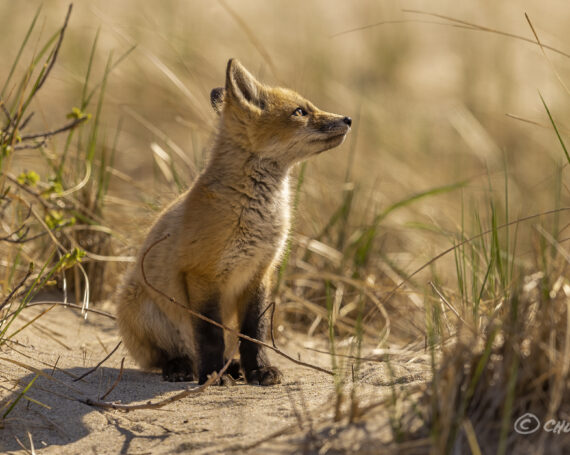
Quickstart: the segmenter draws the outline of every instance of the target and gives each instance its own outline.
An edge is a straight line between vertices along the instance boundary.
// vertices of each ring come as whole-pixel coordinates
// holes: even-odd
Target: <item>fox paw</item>
[[[242,377],[241,372],[241,368],[239,360],[235,359],[232,359],[230,364],[226,371],[226,375],[228,375],[235,380],[239,380]]]
[[[219,377],[214,381],[211,384],[215,386],[222,386],[227,387],[234,386],[236,383],[236,379],[231,375],[226,373],[220,377]],[[211,375],[207,375],[207,376],[200,378],[198,382],[199,385],[204,385],[209,379]]]
[[[162,375],[164,380],[171,382],[177,382],[192,381],[194,380],[194,376],[192,364],[189,358],[185,357],[180,357],[173,359],[169,360],[162,368]]]
[[[213,385],[222,385],[226,386],[235,384],[235,382],[241,378],[240,362],[236,359],[232,359],[224,375],[220,378],[213,382]],[[202,385],[208,380],[210,375],[214,373],[215,370],[210,373],[202,372],[200,374],[198,384]]]
[[[267,366],[256,369],[246,372],[246,379],[249,384],[258,384],[263,386],[267,386],[271,385],[280,384],[283,376],[281,372],[278,368],[271,366]]]

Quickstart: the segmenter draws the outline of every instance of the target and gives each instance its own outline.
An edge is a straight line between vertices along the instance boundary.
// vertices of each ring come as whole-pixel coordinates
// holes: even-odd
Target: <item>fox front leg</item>
[[[242,340],[240,346],[240,356],[242,368],[247,382],[251,384],[268,385],[280,384],[282,378],[282,374],[278,368],[271,366],[266,356],[263,346],[246,340]],[[241,333],[257,340],[264,341],[267,334],[267,312],[262,314],[266,308],[267,297],[265,286],[262,284],[249,296],[243,317],[241,328]]]
[[[215,372],[219,372],[224,367],[224,351],[225,347],[223,329],[208,322],[201,319],[196,319],[194,323],[195,331],[195,346],[197,367],[199,384],[204,384],[207,380],[209,375]],[[220,307],[220,303],[218,298],[213,298],[201,305],[201,314],[219,323],[221,322]]]
[[[175,382],[190,381],[194,380],[194,370],[191,358],[187,356],[180,356],[172,358],[167,357],[167,354],[163,354],[166,360],[161,363],[163,379],[170,382]]]

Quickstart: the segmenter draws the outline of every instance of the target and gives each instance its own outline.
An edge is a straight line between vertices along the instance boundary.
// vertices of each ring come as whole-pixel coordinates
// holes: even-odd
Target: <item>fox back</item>
[[[225,87],[211,90],[211,102],[220,119],[208,164],[193,186],[166,209],[151,228],[134,268],[128,273],[117,295],[119,327],[126,346],[143,367],[161,367],[164,378],[172,381],[197,379],[203,384],[209,374],[222,368],[227,341],[221,329],[192,316],[147,286],[141,272],[143,264],[147,281],[167,295],[210,318],[233,326],[246,335],[261,340],[266,337],[266,320],[263,316],[273,271],[285,244],[289,228],[289,171],[294,164],[342,143],[352,123],[351,118],[322,111],[292,90],[265,86],[259,82],[237,60],[230,60],[227,67]],[[281,377],[279,370],[271,366],[259,345],[245,340],[240,346],[240,363],[236,363],[233,374],[238,375],[240,368],[248,382],[266,385],[278,383]],[[155,246],[167,233],[169,237]]]

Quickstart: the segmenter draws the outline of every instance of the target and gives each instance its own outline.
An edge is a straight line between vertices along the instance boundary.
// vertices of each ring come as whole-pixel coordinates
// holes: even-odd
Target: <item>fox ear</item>
[[[225,89],[221,87],[212,89],[210,95],[210,99],[212,107],[217,114],[221,114],[223,107],[225,96]]]
[[[226,93],[241,104],[244,107],[254,110],[263,109],[263,87],[247,70],[240,62],[235,59],[229,59],[226,74]]]

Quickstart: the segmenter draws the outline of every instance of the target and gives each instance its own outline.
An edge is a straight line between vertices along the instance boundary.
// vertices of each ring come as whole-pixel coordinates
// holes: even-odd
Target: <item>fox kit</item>
[[[222,329],[193,316],[148,286],[143,278],[141,264],[144,255],[144,270],[147,282],[178,302],[218,322],[230,325],[249,337],[264,341],[266,334],[266,319],[263,315],[274,267],[284,247],[290,224],[289,190],[288,173],[295,163],[341,144],[351,126],[351,118],[322,111],[292,90],[268,87],[260,83],[236,60],[232,58],[227,65],[225,88],[217,88],[211,91],[211,104],[219,116],[219,124],[208,164],[191,188],[166,208],[152,227],[133,267],[127,274],[116,296],[119,328],[126,347],[143,368],[161,368],[164,379],[171,381],[197,380],[202,384],[212,372],[218,372],[223,367],[226,342]],[[241,369],[248,383],[267,385],[278,384],[281,379],[281,372],[269,363],[261,345],[242,340],[239,350]],[[154,243],[169,234],[167,238],[151,248]]]

